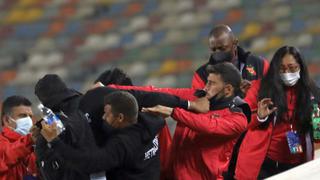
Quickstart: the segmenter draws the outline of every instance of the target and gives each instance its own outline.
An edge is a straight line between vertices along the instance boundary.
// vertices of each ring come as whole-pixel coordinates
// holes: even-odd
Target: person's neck
[[[11,125],[9,124],[11,123],[5,123],[1,126],[4,128],[10,129],[11,130],[15,130],[16,127],[14,127]]]
[[[233,95],[229,95],[217,100],[213,99],[210,100],[210,110],[218,110],[223,109],[229,107],[230,104],[235,96]]]
[[[285,90],[289,91],[292,90],[296,89],[297,85],[296,83],[295,85],[291,86],[285,86]]]

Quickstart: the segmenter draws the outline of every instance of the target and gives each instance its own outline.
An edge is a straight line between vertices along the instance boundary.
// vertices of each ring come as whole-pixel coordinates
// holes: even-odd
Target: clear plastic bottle
[[[65,130],[65,128],[63,124],[57,115],[55,115],[51,109],[46,107],[42,104],[41,103],[38,105],[38,109],[42,112],[43,118],[46,122],[47,123],[50,125],[54,122],[56,122],[58,134],[59,134]]]

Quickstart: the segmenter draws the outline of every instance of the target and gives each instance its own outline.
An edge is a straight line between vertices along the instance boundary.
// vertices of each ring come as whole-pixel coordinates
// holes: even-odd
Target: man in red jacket
[[[1,121],[3,128],[0,137],[0,180],[15,180],[22,179],[27,177],[31,178],[35,178],[36,174],[36,169],[35,156],[33,152],[33,147],[34,141],[32,137],[29,133],[33,123],[31,119],[33,115],[31,107],[31,102],[24,97],[20,96],[9,96],[3,103],[1,113]]]
[[[202,179],[223,179],[223,173],[227,171],[233,148],[240,135],[247,127],[247,119],[250,113],[247,116],[243,113],[244,107],[239,106],[236,95],[239,90],[241,79],[239,71],[230,63],[220,63],[213,66],[209,66],[207,69],[209,75],[204,89],[207,97],[210,101],[210,111],[202,114],[198,114],[178,108],[172,108],[158,105],[152,108],[145,108],[143,111],[159,113],[165,116],[170,116],[177,121],[177,125],[174,136],[171,158],[172,162],[172,178],[184,180]],[[250,111],[247,106],[246,111]]]
[[[206,71],[206,67],[210,64],[212,65],[221,62],[230,62],[240,71],[241,75],[244,80],[241,85],[241,88],[244,94],[251,84],[250,81],[260,79],[267,71],[269,66],[269,62],[265,59],[254,55],[250,52],[246,51],[238,45],[238,40],[233,33],[230,27],[226,25],[223,24],[215,26],[210,32],[209,37],[209,47],[211,54],[208,62],[198,68],[194,74],[192,81],[192,88],[201,89],[206,85],[208,73]]]

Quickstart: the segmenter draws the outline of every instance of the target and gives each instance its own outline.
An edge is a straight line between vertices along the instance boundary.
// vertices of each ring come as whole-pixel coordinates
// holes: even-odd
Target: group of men
[[[108,71],[100,76],[97,80],[94,88],[84,93],[71,89],[56,75],[49,74],[40,79],[35,86],[35,94],[43,104],[57,114],[65,126],[65,131],[58,133],[56,123],[50,124],[42,120],[32,120],[31,102],[21,96],[8,97],[3,103],[1,112],[2,130],[0,137],[0,179],[20,179],[25,178],[62,179],[160,179],[215,179],[232,178],[232,169],[230,165],[236,161],[234,148],[241,135],[245,132],[250,116],[250,110],[246,104],[239,96],[243,97],[250,85],[250,81],[260,78],[268,68],[268,62],[240,48],[237,40],[229,27],[225,25],[218,25],[211,30],[209,37],[209,47],[212,52],[209,61],[197,70],[192,81],[192,88],[179,89],[146,87],[135,87],[127,76],[117,69]],[[165,167],[160,167],[160,153],[161,148],[158,136],[165,125],[163,118],[170,116],[178,123],[173,137],[171,150],[161,156],[168,156],[169,162]]]

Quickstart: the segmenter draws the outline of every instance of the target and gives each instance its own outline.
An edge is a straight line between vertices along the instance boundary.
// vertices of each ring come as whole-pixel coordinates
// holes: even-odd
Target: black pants
[[[259,179],[264,179],[279,173],[283,172],[292,168],[299,165],[300,164],[290,164],[280,163],[271,159],[267,157],[266,158],[263,163],[261,167],[260,172],[258,178]]]

